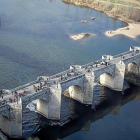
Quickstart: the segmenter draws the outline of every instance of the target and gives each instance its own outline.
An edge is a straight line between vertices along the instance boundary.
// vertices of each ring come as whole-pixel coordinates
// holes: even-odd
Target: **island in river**
[[[90,33],[80,33],[80,34],[72,35],[69,37],[72,38],[73,40],[78,40],[84,38],[85,36],[90,36],[91,34]],[[92,35],[94,35],[92,34]]]

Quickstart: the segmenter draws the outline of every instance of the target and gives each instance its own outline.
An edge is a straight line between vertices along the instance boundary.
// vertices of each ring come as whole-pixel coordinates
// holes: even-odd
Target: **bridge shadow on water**
[[[119,115],[120,107],[135,99],[139,99],[140,97],[140,92],[139,94],[140,87],[137,87],[133,85],[131,85],[129,89],[126,90],[124,95],[123,96],[121,92],[114,91],[108,88],[104,87],[96,87],[96,93],[98,88],[99,90],[100,96],[100,100],[97,105],[95,109],[91,109],[91,106],[87,106],[67,97],[63,96],[63,105],[61,109],[61,120],[59,123],[63,126],[58,126],[60,125],[51,126],[58,122],[52,122],[46,121],[45,117],[40,116],[39,120],[40,120],[38,124],[39,126],[38,132],[37,132],[31,137],[37,137],[42,140],[46,139],[49,140],[53,140],[62,139],[66,137],[79,131],[86,131],[90,130],[90,124],[91,124],[104,117],[109,114]],[[48,123],[49,125],[46,124]]]

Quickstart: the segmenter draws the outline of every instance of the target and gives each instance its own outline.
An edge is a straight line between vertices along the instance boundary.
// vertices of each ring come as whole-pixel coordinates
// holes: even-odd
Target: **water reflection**
[[[111,55],[115,55],[123,52],[128,51],[130,44],[133,45],[139,46],[140,40],[139,38],[135,41],[124,36],[117,36],[113,38],[108,38],[102,34],[107,30],[114,30],[117,28],[123,27],[127,25],[126,23],[116,20],[110,18],[101,12],[92,10],[86,7],[79,7],[74,5],[62,3],[61,1],[51,0],[32,0],[28,1],[26,0],[22,1],[14,0],[11,1],[7,0],[0,0],[1,25],[0,34],[0,62],[1,66],[0,73],[0,87],[8,89],[30,82],[36,79],[37,76],[44,75],[51,75],[62,71],[68,69],[70,65],[78,64],[81,65],[100,59],[105,52]],[[118,110],[121,98],[121,94],[101,87],[100,90],[97,86],[95,94],[97,95],[95,100],[97,105],[101,102],[100,106],[92,113],[91,106],[85,106],[73,100],[63,96],[62,115],[62,121],[59,123],[63,124],[72,120],[78,120],[75,122],[69,123],[65,133],[62,128],[58,128],[61,135],[57,133],[54,139],[59,137],[61,138],[80,130],[86,130],[92,122],[93,120],[95,121],[113,111],[116,105]],[[23,121],[23,133],[27,136],[39,127],[42,127],[52,123],[35,112],[31,112],[28,108],[22,113]],[[75,42],[68,37],[72,34],[77,34],[82,32],[88,32],[98,34],[94,37],[91,37]],[[86,17],[88,21],[87,24],[80,23],[80,21]],[[95,17],[97,20],[91,21],[91,16]],[[116,102],[112,101],[112,98],[118,99]],[[46,127],[44,132],[48,131]],[[42,130],[40,133],[44,135]],[[51,130],[52,136],[54,133]],[[119,113],[117,109],[116,113]],[[77,126],[73,125],[77,124]]]
[[[57,126],[44,128],[39,132],[34,135],[36,138],[36,136],[40,138],[42,140],[46,138],[49,140],[51,139],[52,140],[63,139],[68,136],[79,131],[93,131],[89,129],[92,129],[91,124],[101,119],[109,114],[119,115],[120,113],[120,108],[121,106],[126,104],[135,99],[138,100],[140,100],[140,91],[139,93],[140,87],[136,87],[131,85],[131,88],[125,91],[125,95],[122,95],[121,92],[116,92],[104,87],[101,87],[101,90],[104,91],[104,100],[102,100],[101,104],[96,107],[96,110],[91,110],[89,106],[84,106],[80,105],[80,103],[77,104],[80,111],[76,114],[80,116],[79,117],[70,123],[67,124],[62,127]]]
[[[0,30],[1,28],[1,16],[0,18]]]

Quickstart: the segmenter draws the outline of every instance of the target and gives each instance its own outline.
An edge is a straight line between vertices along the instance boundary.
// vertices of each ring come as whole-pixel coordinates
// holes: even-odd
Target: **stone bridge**
[[[7,117],[9,120],[10,114],[10,105],[8,104],[4,105],[3,104],[0,108],[0,115]]]
[[[60,120],[61,104],[61,97],[66,95],[71,98],[80,102],[83,104],[93,104],[93,100],[94,92],[93,94],[94,84],[97,80],[104,86],[106,86],[114,90],[121,91],[122,91],[125,73],[128,72],[139,74],[140,58],[140,52],[139,54],[140,48],[138,47],[130,47],[130,51],[115,56],[107,55],[103,55],[101,60],[98,60],[85,65],[79,66],[81,65],[76,65],[70,66],[70,69],[66,71],[50,76],[41,76],[37,78],[37,80],[22,86],[9,90],[9,96],[13,96],[10,94],[15,91],[17,91],[18,95],[20,94],[19,101],[18,103],[22,105],[22,110],[32,101],[37,100],[37,111],[44,116],[49,119],[58,120]],[[0,107],[0,115],[5,116],[9,119],[9,105],[7,104]],[[34,87],[38,87],[39,85],[40,89],[41,90],[35,91]],[[23,89],[26,90],[27,94],[23,97]]]

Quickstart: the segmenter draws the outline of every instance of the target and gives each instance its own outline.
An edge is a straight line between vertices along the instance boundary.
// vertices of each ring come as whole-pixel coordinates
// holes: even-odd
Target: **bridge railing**
[[[89,63],[81,66],[81,68],[83,68],[96,64],[97,61],[98,61],[98,63],[102,62],[103,60],[104,59],[100,59],[96,61],[92,62]],[[128,51],[114,56],[113,55],[113,59],[130,53],[133,51]]]
[[[62,75],[64,75],[68,73],[69,71],[70,73],[70,69],[65,71],[64,71],[56,74],[49,77],[49,79],[53,79],[61,76]]]
[[[36,80],[34,81],[21,86],[19,86],[13,89],[11,89],[11,92],[17,91],[23,88],[25,88],[34,84],[38,83],[38,80]]]
[[[81,68],[85,68],[96,64],[98,62],[99,65],[103,60],[104,59],[100,59],[98,60],[97,60],[93,62],[91,62],[87,64],[82,65]]]
[[[52,79],[60,77],[72,72],[76,72],[78,70],[76,69],[70,69],[65,71],[64,71],[56,74],[49,77],[49,79]]]
[[[81,73],[73,77],[70,77],[66,79],[60,81],[60,83],[61,83],[71,80],[75,78],[77,78],[84,75],[85,74]]]
[[[113,56],[113,58],[116,58],[127,54],[132,53],[132,51],[128,51],[124,53],[123,53]]]
[[[133,58],[135,56],[136,56],[140,55],[140,52],[136,53],[131,53],[133,54],[128,57],[130,58],[125,58],[125,60],[127,60]]]

